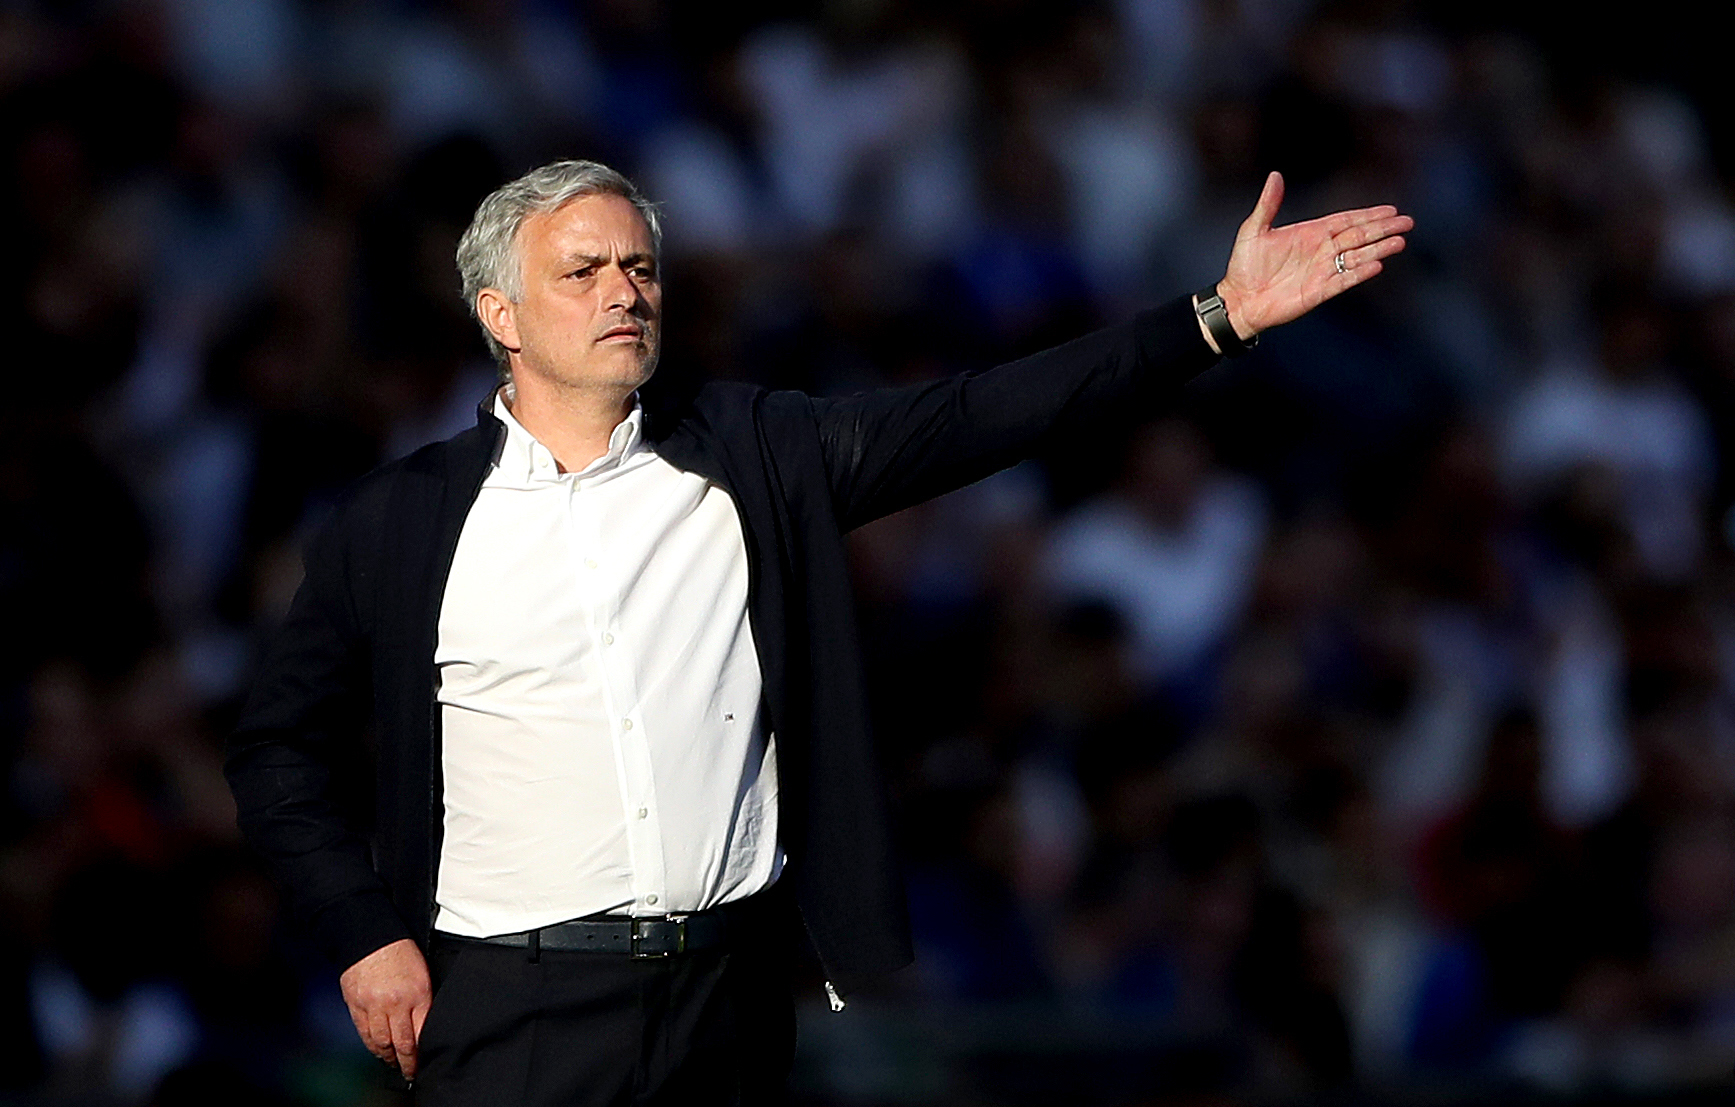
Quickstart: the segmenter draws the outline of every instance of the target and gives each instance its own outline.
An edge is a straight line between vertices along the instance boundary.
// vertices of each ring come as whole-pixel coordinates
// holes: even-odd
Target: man
[[[638,393],[656,367],[663,314],[657,214],[626,179],[595,162],[545,165],[486,198],[458,248],[464,294],[501,366],[503,383],[472,429],[368,476],[309,547],[307,573],[231,743],[228,767],[246,837],[273,863],[303,918],[340,965],[345,999],[368,1048],[403,1071],[425,1104],[759,1103],[778,1098],[793,1048],[791,1002],[778,948],[784,922],[796,917],[825,969],[834,1008],[851,981],[900,967],[910,956],[899,883],[870,742],[842,536],[848,529],[984,476],[1126,404],[1150,405],[1225,354],[1378,272],[1412,222],[1385,206],[1274,228],[1283,182],[1274,173],[1238,236],[1224,281],[1120,325],[983,374],[835,400],[714,383],[667,411],[641,408]],[[377,830],[370,845],[333,801],[333,768],[370,716],[378,744]]]

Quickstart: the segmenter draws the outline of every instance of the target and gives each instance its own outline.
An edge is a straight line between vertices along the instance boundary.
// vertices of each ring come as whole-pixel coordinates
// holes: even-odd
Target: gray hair
[[[496,288],[516,303],[523,294],[522,266],[517,247],[517,235],[527,215],[552,211],[579,197],[598,194],[618,195],[630,201],[647,223],[656,250],[660,253],[661,225],[657,209],[626,176],[599,162],[573,159],[554,162],[532,170],[495,190],[480,203],[470,224],[459,240],[456,257],[464,299],[472,316],[481,324],[476,296],[485,288]],[[482,326],[484,339],[501,372],[503,382],[510,384],[507,352],[486,328]]]

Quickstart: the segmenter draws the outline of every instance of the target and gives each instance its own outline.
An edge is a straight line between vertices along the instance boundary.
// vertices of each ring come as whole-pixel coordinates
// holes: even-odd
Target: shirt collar
[[[495,467],[512,477],[525,480],[559,480],[565,474],[561,474],[553,454],[516,419],[506,403],[502,392],[497,392],[492,402],[492,412],[505,426],[505,435]],[[632,410],[611,432],[608,450],[575,475],[589,478],[616,467],[643,448],[643,408],[635,392]]]

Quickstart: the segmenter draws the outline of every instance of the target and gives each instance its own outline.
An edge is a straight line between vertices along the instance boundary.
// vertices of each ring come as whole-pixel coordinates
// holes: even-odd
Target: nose
[[[640,305],[642,300],[642,292],[623,267],[619,265],[608,265],[603,268],[603,306],[605,310],[634,312]]]

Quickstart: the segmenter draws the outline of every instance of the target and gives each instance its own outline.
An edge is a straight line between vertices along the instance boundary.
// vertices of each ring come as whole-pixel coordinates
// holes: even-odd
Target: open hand
[[[368,1049],[387,1063],[394,1064],[408,1081],[415,1075],[417,1042],[432,999],[431,983],[424,957],[412,939],[401,939],[373,952],[349,967],[340,977],[341,991],[357,1030]]]
[[[1243,340],[1301,316],[1336,295],[1380,273],[1384,259],[1404,249],[1403,235],[1415,226],[1412,218],[1387,205],[1341,212],[1304,222],[1274,228],[1273,224],[1285,192],[1281,173],[1270,173],[1255,208],[1239,228],[1226,273],[1218,288],[1233,327]]]

